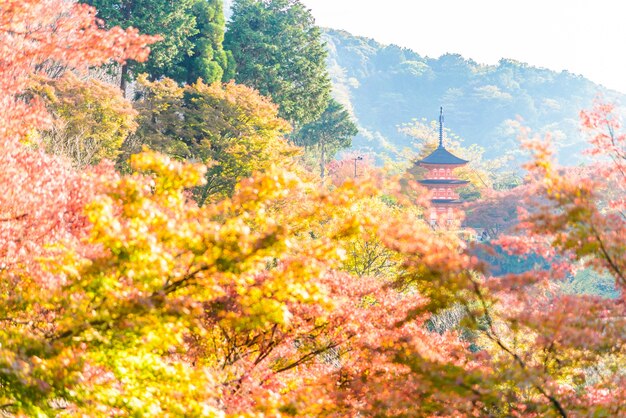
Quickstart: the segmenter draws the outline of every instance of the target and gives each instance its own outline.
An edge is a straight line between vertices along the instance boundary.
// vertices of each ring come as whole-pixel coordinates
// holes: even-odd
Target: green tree
[[[149,59],[144,63],[139,63],[131,61],[122,65],[121,89],[125,91],[127,82],[130,77],[129,70],[136,74],[147,71],[153,78],[167,76],[181,81],[186,79],[184,68],[181,64],[186,56],[190,55],[194,49],[190,38],[198,32],[191,9],[194,0],[180,0],[176,1],[166,0],[85,0],[84,2],[95,7],[98,12],[98,17],[103,19],[107,28],[118,26],[123,28],[134,27],[144,34],[161,35],[163,39],[152,46]]]
[[[186,81],[190,84],[196,82],[198,78],[202,78],[208,84],[221,80],[228,81],[235,77],[235,66],[234,59],[231,53],[224,50],[222,45],[224,40],[225,24],[222,0],[193,0],[191,11],[195,18],[197,33],[190,38],[193,45],[193,53],[185,57],[184,64],[186,71]]]
[[[331,86],[326,67],[326,50],[321,38],[321,34],[309,10],[298,0],[236,0],[233,6],[231,19],[225,39],[225,48],[231,51],[237,64],[236,81],[258,89],[261,94],[272,97],[273,101],[280,106],[280,116],[289,121],[296,129],[318,118],[327,106],[330,95]]]
[[[107,27],[120,26],[124,28],[133,26],[142,33],[162,35],[162,40],[154,45],[148,61],[142,64],[132,61],[122,66],[121,88],[125,91],[127,82],[133,74],[147,72],[152,79],[168,77],[180,82],[194,83],[199,76],[210,83],[224,79],[231,79],[234,75],[234,59],[222,48],[225,26],[222,0],[180,0],[176,1],[166,0],[85,0],[85,2],[97,8],[99,18],[103,19]]]
[[[316,120],[302,127],[295,137],[295,142],[299,145],[315,149],[319,154],[319,161],[322,179],[325,175],[325,167],[328,155],[332,156],[341,149],[348,148],[351,144],[351,140],[358,132],[358,128],[352,120],[349,114],[342,105],[332,98],[328,105],[320,117]]]
[[[142,76],[139,80],[145,98],[136,104],[140,114],[138,119],[140,127],[132,141],[127,141],[126,152],[135,153],[144,145],[177,158],[203,162],[207,165],[206,182],[196,190],[196,197],[201,206],[204,202],[230,195],[238,181],[249,176],[255,171],[268,169],[272,164],[286,166],[298,152],[297,148],[289,144],[285,138],[290,128],[288,123],[277,116],[277,107],[268,99],[261,96],[251,88],[233,83],[220,83],[206,84],[200,80],[193,84],[181,87],[169,78],[152,83]]]

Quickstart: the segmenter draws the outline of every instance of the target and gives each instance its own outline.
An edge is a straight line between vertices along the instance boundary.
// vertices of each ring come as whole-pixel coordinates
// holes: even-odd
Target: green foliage
[[[146,72],[155,78],[166,76],[181,80],[186,80],[184,68],[181,64],[185,56],[189,55],[194,48],[190,38],[198,32],[193,15],[190,12],[192,0],[180,0],[175,2],[167,0],[85,0],[84,2],[95,7],[98,12],[98,17],[103,19],[108,28],[119,26],[123,28],[132,27],[138,29],[141,33],[162,36],[162,40],[152,46],[149,59],[144,63],[132,63],[132,67],[135,74]]]
[[[299,145],[307,147],[317,146],[324,144],[331,156],[336,152],[341,149],[350,147],[352,138],[359,133],[357,127],[343,106],[335,100],[331,99],[326,108],[320,117],[314,121],[304,126],[300,129],[295,137],[295,142]]]
[[[261,94],[271,97],[280,106],[280,115],[297,127],[312,121],[321,115],[328,103],[331,87],[326,68],[326,59],[327,53],[321,40],[321,32],[315,25],[310,11],[298,0],[237,0],[233,5],[231,21],[226,34],[225,47],[232,52],[237,64],[236,81],[258,89]]]
[[[84,2],[93,6],[98,10],[98,17],[104,20],[107,27],[120,26],[124,28],[135,27],[142,33],[162,36],[162,40],[153,46],[148,61],[144,63],[131,62],[133,74],[147,73],[153,79],[168,77],[180,82],[194,83],[199,76],[209,83],[233,77],[234,63],[232,57],[222,47],[225,25],[221,0],[85,0]],[[126,78],[132,74],[123,74]]]
[[[223,49],[222,44],[224,39],[225,23],[223,11],[223,5],[221,0],[193,0],[191,11],[194,16],[198,33],[189,38],[193,44],[193,53],[185,57],[184,64],[187,70],[187,77],[186,82],[190,84],[201,78],[204,82],[209,84],[219,80],[228,81],[234,78],[235,72],[235,63],[231,53]]]
[[[290,158],[298,151],[283,138],[289,131],[289,125],[277,116],[276,106],[252,89],[242,85],[214,83],[210,85],[200,82],[180,88],[173,80],[165,79],[158,82],[150,82],[144,77],[139,79],[145,97],[136,105],[140,113],[139,122],[140,126],[135,137],[127,143],[126,152],[131,153],[138,152],[143,144],[177,158],[204,162],[207,166],[206,183],[196,191],[199,203],[203,204],[208,198],[215,199],[231,193],[235,185],[240,179],[250,176],[254,171],[266,169],[272,164],[289,164]]]
[[[609,100],[624,101],[625,96],[606,89],[578,75],[565,71],[560,73],[510,60],[501,60],[497,65],[484,65],[455,54],[449,54],[436,58],[425,57],[417,52],[394,45],[383,45],[371,39],[354,36],[346,32],[328,29],[323,33],[329,52],[329,68],[335,91],[341,92],[341,103],[352,109],[359,123],[360,133],[355,139],[355,147],[366,147],[399,159],[397,152],[405,147],[407,137],[396,128],[415,119],[435,120],[440,104],[444,107],[448,124],[469,144],[477,144],[485,148],[485,157],[491,159],[510,153],[517,157],[520,117],[523,125],[536,132],[551,132],[560,158],[564,163],[571,164],[581,161],[581,155],[576,152],[585,147],[585,141],[579,130],[578,114],[581,108],[588,107],[599,92]]]
[[[296,144],[309,148],[314,148],[319,155],[322,177],[324,177],[325,165],[328,157],[332,158],[337,151],[350,147],[352,138],[358,133],[357,127],[344,107],[334,99],[331,99],[328,105],[320,117],[314,121],[302,127],[296,134],[294,139]]]
[[[615,278],[606,273],[600,273],[591,268],[584,268],[579,271],[572,277],[562,284],[561,288],[564,293],[578,295],[591,295],[600,296],[606,298],[614,299],[619,297],[621,293],[617,287]]]

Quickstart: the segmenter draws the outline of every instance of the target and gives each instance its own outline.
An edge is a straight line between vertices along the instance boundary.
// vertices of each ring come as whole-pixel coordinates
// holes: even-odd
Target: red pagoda
[[[417,165],[425,168],[428,170],[423,180],[418,181],[432,192],[430,220],[431,226],[439,225],[443,222],[447,225],[454,223],[455,219],[458,219],[458,213],[463,202],[456,193],[456,189],[469,183],[468,181],[460,180],[453,175],[453,169],[466,165],[468,161],[457,157],[444,148],[443,141],[443,110],[441,107],[439,122],[439,145],[437,149],[428,156],[417,162]]]

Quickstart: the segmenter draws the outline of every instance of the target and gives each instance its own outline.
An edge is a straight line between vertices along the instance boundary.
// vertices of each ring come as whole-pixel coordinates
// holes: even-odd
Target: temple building
[[[453,173],[454,169],[466,165],[469,161],[461,159],[451,153],[444,147],[443,128],[443,109],[441,108],[439,123],[439,147],[429,155],[421,160],[417,161],[417,165],[427,170],[425,178],[418,181],[432,192],[431,204],[431,212],[429,218],[431,225],[450,225],[460,218],[459,213],[462,209],[462,201],[455,189],[468,184],[468,181],[460,180],[455,177]]]

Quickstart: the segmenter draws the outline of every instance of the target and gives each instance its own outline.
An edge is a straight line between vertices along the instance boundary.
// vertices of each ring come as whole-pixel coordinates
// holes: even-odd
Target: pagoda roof
[[[418,161],[418,164],[451,165],[464,165],[470,161],[457,157],[444,148],[441,142],[439,147],[429,155],[423,159]]]
[[[470,182],[465,180],[449,179],[425,179],[423,180],[419,180],[419,183],[426,185],[443,185],[447,184],[452,185],[462,185],[467,184]]]
[[[462,204],[465,202],[464,201],[457,199],[433,199],[432,198],[431,203],[436,204],[454,204],[454,205],[458,204]]]

